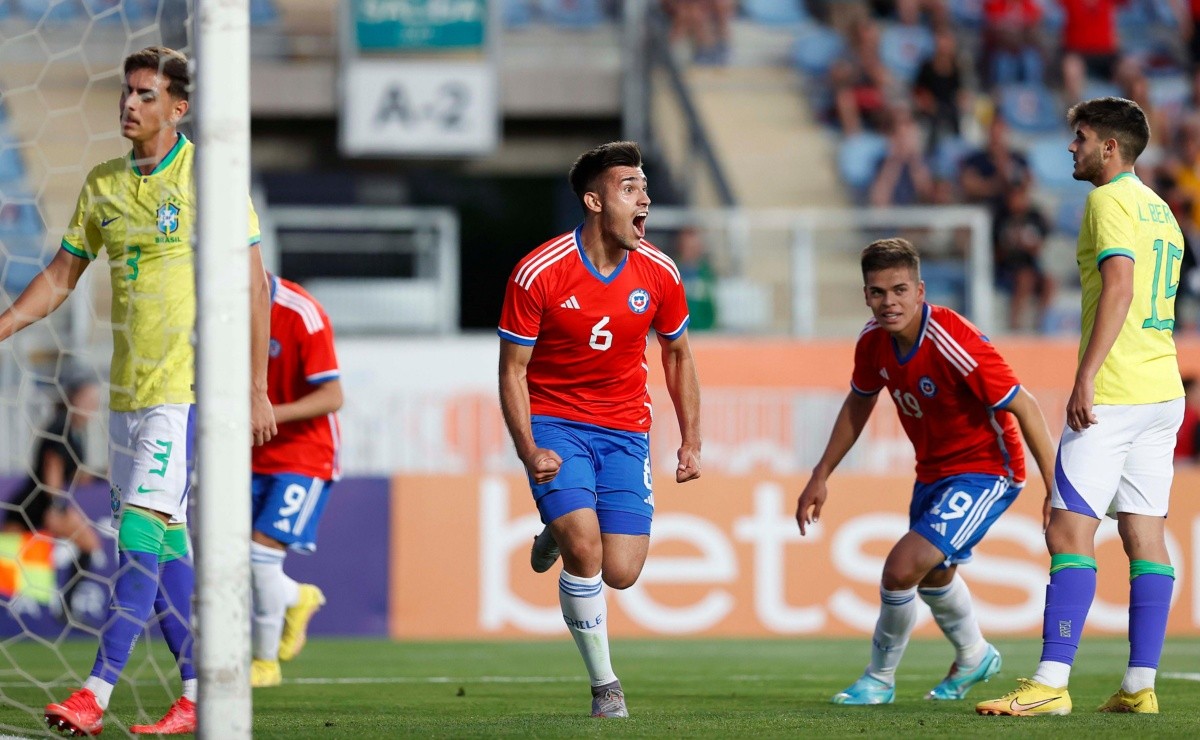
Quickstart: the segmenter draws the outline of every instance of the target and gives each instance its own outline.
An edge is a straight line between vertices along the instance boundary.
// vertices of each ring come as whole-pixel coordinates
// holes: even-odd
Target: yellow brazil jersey
[[[194,269],[195,188],[193,174],[194,146],[181,133],[176,144],[153,172],[143,175],[134,167],[132,155],[103,162],[89,173],[61,246],[74,255],[91,260],[104,248],[108,255],[112,287],[113,349],[110,406],[115,411],[129,411],[163,404],[194,403],[194,354],[191,340],[196,312]],[[260,241],[257,215],[249,205],[249,241],[252,246]]]
[[[1099,263],[1108,258],[1131,258],[1134,262],[1133,299],[1123,327],[1096,377],[1094,403],[1111,405],[1156,403],[1184,396],[1173,338],[1175,296],[1178,289],[1184,240],[1179,226],[1165,202],[1131,173],[1123,173],[1088,195],[1078,241],[1077,255],[1082,287],[1082,341],[1079,352],[1081,359],[1093,329],[1102,286]]]

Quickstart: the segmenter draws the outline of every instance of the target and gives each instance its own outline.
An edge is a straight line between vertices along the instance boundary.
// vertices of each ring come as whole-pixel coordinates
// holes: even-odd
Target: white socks
[[[259,660],[277,660],[279,645],[286,609],[298,602],[299,594],[299,585],[282,571],[286,551],[251,542],[251,563],[254,621],[253,640],[253,657]]]
[[[890,685],[894,685],[896,669],[900,662],[917,618],[916,587],[910,589],[895,591],[880,589],[881,607],[872,642],[871,659],[867,674],[880,681]]]
[[[969,590],[964,580],[956,573],[948,586],[931,589],[918,588],[918,592],[921,598],[929,607],[937,624],[956,650],[956,663],[963,668],[974,668],[986,653],[987,643],[983,637],[976,618]]]
[[[196,702],[198,697],[198,680],[194,678],[192,679],[187,679],[182,681],[182,696],[193,702]]]
[[[95,676],[89,676],[83,684],[83,688],[91,690],[95,696],[97,702],[102,709],[107,709],[115,684],[111,684]]]
[[[607,629],[607,609],[603,589],[602,575],[598,574],[590,578],[571,575],[564,568],[559,577],[559,598],[564,620],[575,641],[587,668],[593,687],[605,685],[617,679],[611,667]]]
[[[1156,668],[1129,666],[1127,670],[1121,685],[1122,690],[1132,693],[1148,688],[1154,688],[1157,670]]]
[[[1034,674],[1032,680],[1050,687],[1060,688],[1068,686],[1071,665],[1055,661],[1040,661]]]

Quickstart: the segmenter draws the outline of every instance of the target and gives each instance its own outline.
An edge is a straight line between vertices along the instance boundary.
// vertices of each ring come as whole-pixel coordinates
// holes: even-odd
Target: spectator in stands
[[[1156,105],[1150,95],[1149,81],[1144,71],[1143,62],[1138,57],[1127,55],[1119,58],[1114,75],[1114,80],[1119,87],[1121,96],[1136,102],[1142,107],[1153,135],[1152,139],[1138,159],[1137,164],[1138,175],[1144,182],[1153,183],[1157,178],[1158,169],[1162,166],[1165,156],[1165,144],[1175,140],[1177,123],[1172,121],[1161,106]]]
[[[711,264],[702,233],[696,227],[686,226],[677,233],[675,245],[675,260],[683,282],[690,316],[689,331],[705,331],[715,328],[717,318],[715,300],[716,282],[716,274]]]
[[[700,64],[724,64],[729,61],[730,47],[730,21],[736,9],[735,0],[663,0],[663,8],[671,19],[670,40],[673,46],[686,37],[690,45],[694,62]]]
[[[927,152],[935,151],[942,136],[956,137],[960,136],[960,118],[969,105],[969,93],[963,84],[957,40],[952,28],[943,28],[934,34],[934,53],[920,65],[913,87],[913,100],[918,116],[928,131]]]
[[[1026,181],[1009,186],[1004,199],[1004,204],[993,220],[993,242],[996,286],[1010,295],[1009,328],[1013,331],[1026,329],[1026,308],[1031,299],[1035,301],[1036,309],[1032,326],[1037,331],[1043,327],[1047,312],[1053,302],[1056,286],[1054,278],[1042,268],[1041,255],[1050,231],[1050,222],[1032,202],[1030,182]]]
[[[870,18],[861,17],[853,22],[850,31],[850,52],[846,57],[835,62],[829,71],[834,93],[835,118],[846,136],[857,133],[866,128],[880,131],[886,127],[888,112],[888,95],[893,83],[893,77],[879,54],[880,32],[878,24]]]
[[[1197,432],[1200,428],[1200,383],[1195,376],[1188,375],[1183,378],[1183,385],[1185,393],[1185,403],[1183,421],[1177,433],[1177,441],[1173,459],[1177,462],[1183,461],[1196,462],[1200,457],[1200,436]]]
[[[1007,124],[999,114],[995,114],[989,126],[988,137],[985,147],[966,156],[960,166],[960,185],[964,200],[970,203],[984,204],[992,207],[994,212],[1003,206],[1004,195],[1012,185],[1024,182],[1030,178],[1029,166],[1025,156],[1009,145],[1009,130]]]
[[[1044,82],[1044,67],[1041,50],[1037,42],[1038,25],[1041,19],[1041,7],[1036,0],[983,0],[983,75],[989,87],[1020,82]]]
[[[1186,236],[1194,237],[1200,227],[1200,114],[1193,114],[1181,125],[1177,139],[1177,146],[1164,166],[1163,173],[1168,186],[1161,191],[1167,194],[1164,198],[1172,205],[1181,228]]]
[[[87,582],[80,574],[102,566],[107,559],[99,537],[86,516],[74,501],[74,489],[93,478],[81,466],[84,456],[86,427],[99,411],[100,393],[97,377],[80,366],[69,365],[59,372],[56,390],[59,399],[51,419],[36,436],[34,456],[26,479],[11,496],[2,531],[41,533],[70,544],[77,552],[74,562],[76,574],[68,579],[63,601],[67,615],[74,612],[73,590]]]
[[[891,108],[891,120],[887,150],[879,165],[874,179],[868,191],[868,201],[871,206],[880,207],[930,203],[934,193],[934,179],[923,150],[920,130],[907,106],[898,105]]]
[[[1127,0],[1058,0],[1064,12],[1061,49],[1062,53],[1062,73],[1065,102],[1069,105],[1082,100],[1084,88],[1088,77],[1108,82],[1113,80],[1119,55],[1119,39],[1117,33],[1116,15],[1118,7],[1125,4]]]

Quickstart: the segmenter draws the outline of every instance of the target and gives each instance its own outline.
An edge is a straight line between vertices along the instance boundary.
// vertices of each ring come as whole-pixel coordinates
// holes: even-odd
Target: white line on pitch
[[[1188,680],[1189,681],[1200,681],[1200,673],[1194,672],[1166,672],[1159,674],[1161,678]]]

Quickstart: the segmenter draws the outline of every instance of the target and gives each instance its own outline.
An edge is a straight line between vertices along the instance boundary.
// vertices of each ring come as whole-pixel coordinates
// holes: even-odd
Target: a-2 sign
[[[342,153],[351,156],[433,156],[486,154],[497,148],[499,132],[495,67],[485,62],[411,62],[400,60],[358,60],[350,63],[345,71],[341,129]]]

